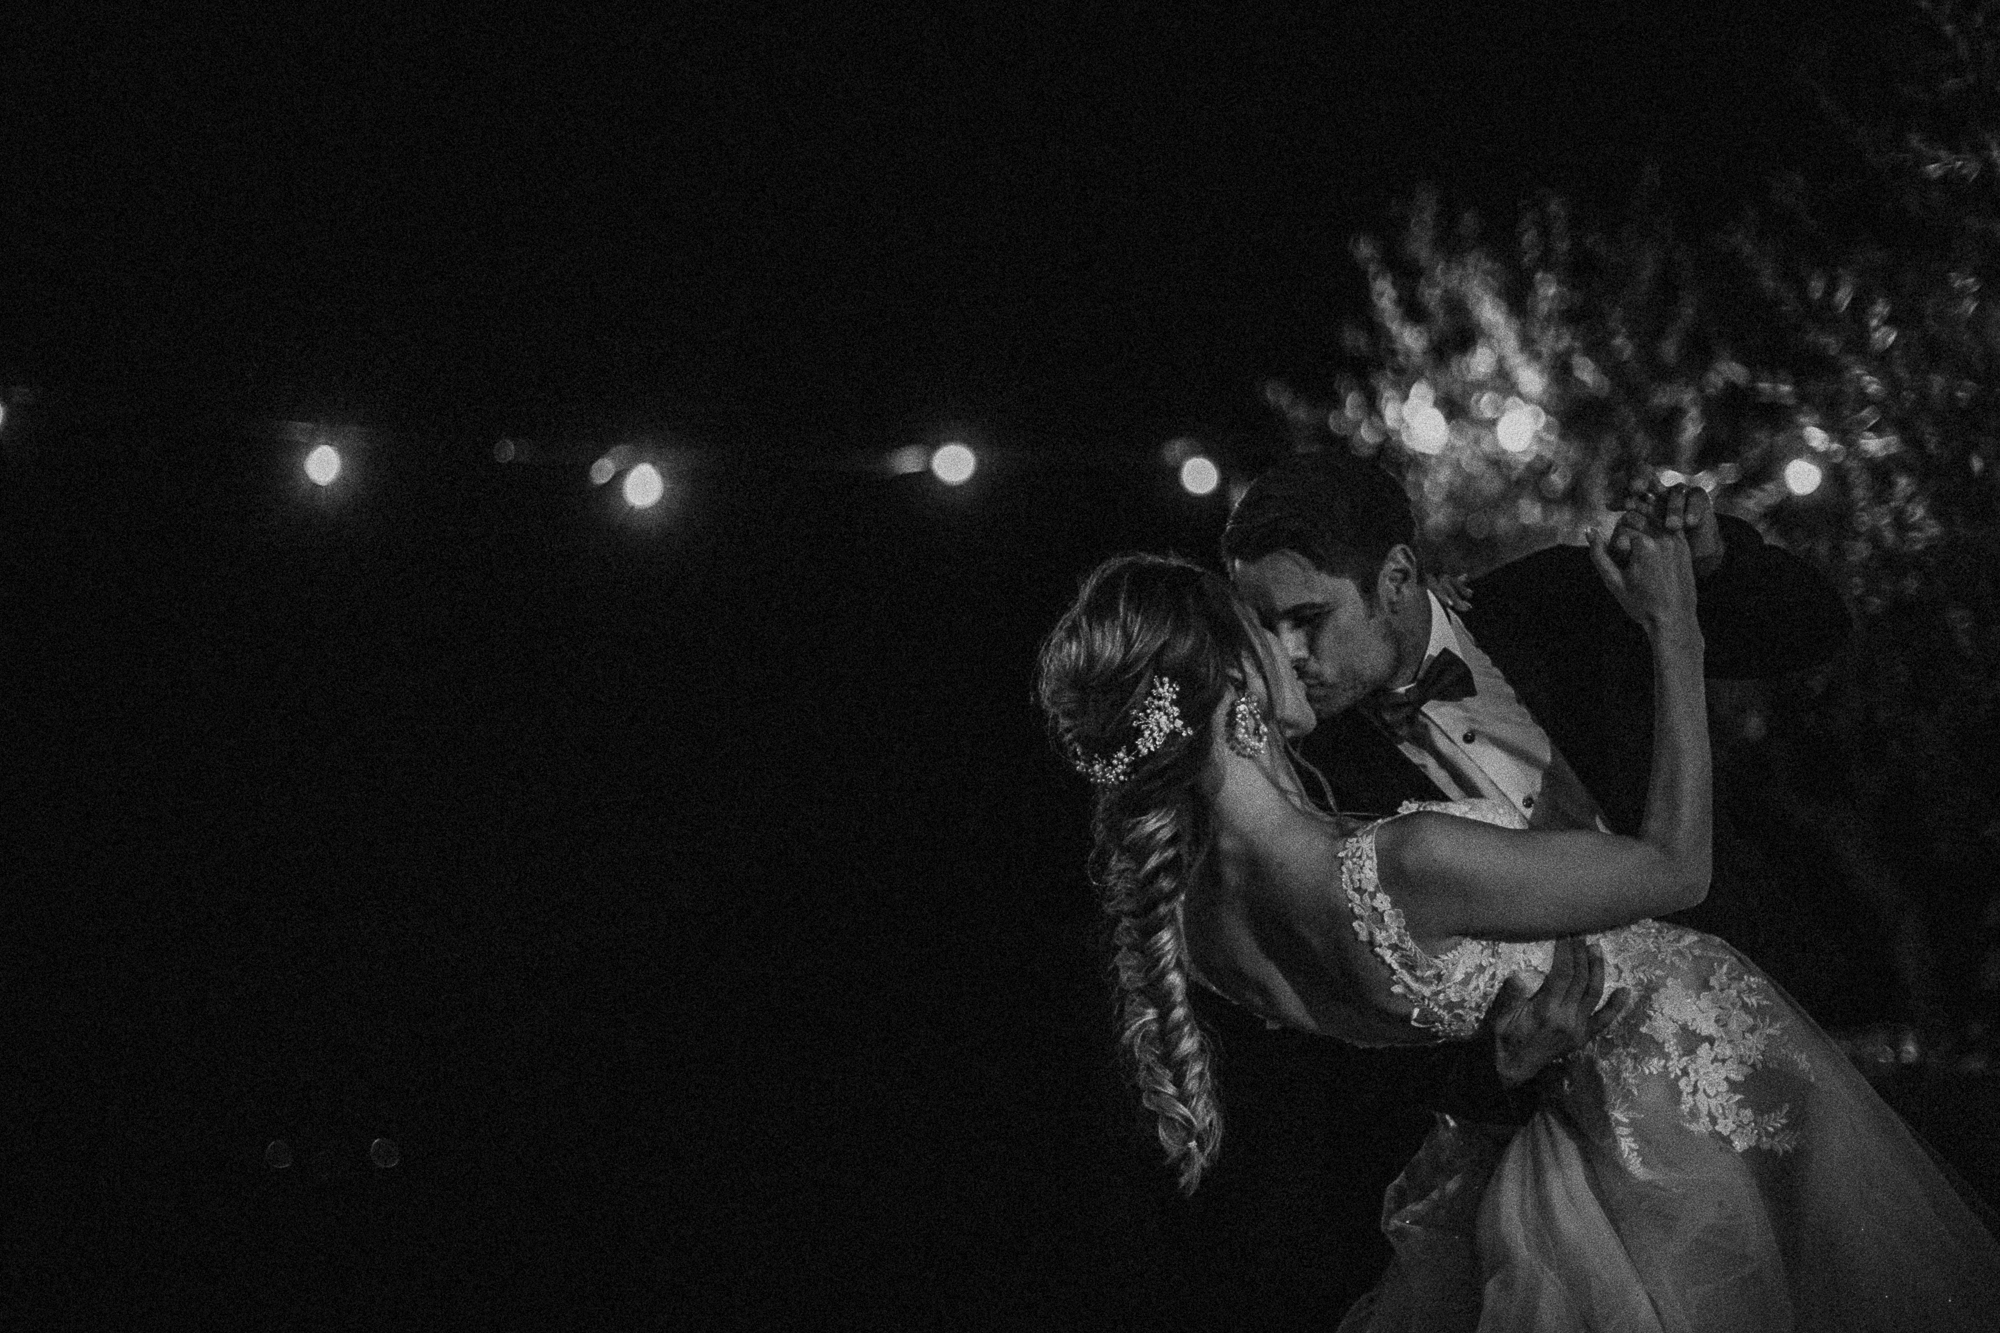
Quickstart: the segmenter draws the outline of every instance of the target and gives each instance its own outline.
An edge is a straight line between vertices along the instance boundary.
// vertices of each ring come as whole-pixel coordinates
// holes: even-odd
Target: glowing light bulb
[[[1442,412],[1427,403],[1412,402],[1404,407],[1403,437],[1411,449],[1424,454],[1436,454],[1444,449],[1449,439],[1449,426]]]
[[[622,489],[624,498],[632,507],[640,509],[649,508],[658,502],[664,494],[664,480],[654,464],[642,462],[627,472]]]
[[[976,468],[977,460],[972,450],[962,443],[952,442],[942,446],[931,455],[930,465],[932,472],[945,484],[956,486],[970,479]]]
[[[342,460],[338,451],[331,445],[321,444],[309,452],[304,463],[304,469],[308,478],[314,483],[322,487],[330,486],[342,471]]]
[[[1783,473],[1783,481],[1794,496],[1806,496],[1816,491],[1823,481],[1824,474],[1821,466],[1807,459],[1799,458],[1787,463]]]
[[[1191,495],[1204,496],[1214,493],[1221,481],[1219,470],[1211,460],[1198,454],[1187,459],[1181,466],[1179,474],[1181,484]]]

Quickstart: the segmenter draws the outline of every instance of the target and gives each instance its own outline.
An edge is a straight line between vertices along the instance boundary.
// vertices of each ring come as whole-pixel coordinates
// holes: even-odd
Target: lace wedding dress
[[[1383,1226],[1396,1255],[1386,1276],[1345,1317],[1342,1332],[1405,1330],[1778,1333],[1783,1330],[2000,1330],[2000,1246],[1931,1155],[1813,1022],[1769,978],[1722,940],[1668,924],[1647,921],[1592,937],[1606,958],[1606,992],[1630,986],[1635,1002],[1608,1030],[1546,1077],[1540,1109],[1519,1132],[1440,1121],[1385,1199]],[[1375,824],[1353,837],[1343,853],[1343,882],[1358,933],[1388,970],[1414,1025],[1447,1040],[1472,1037],[1506,976],[1517,973],[1537,986],[1552,959],[1553,944],[1460,940],[1432,955],[1417,946],[1375,874]],[[1510,806],[1480,801],[1405,805],[1521,828]]]

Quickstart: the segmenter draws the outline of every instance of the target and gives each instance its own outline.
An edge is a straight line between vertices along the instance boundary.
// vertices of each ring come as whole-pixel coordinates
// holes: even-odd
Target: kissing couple
[[[1391,1265],[1338,1326],[1343,1330],[1651,1332],[1992,1329],[2000,1319],[2000,1257],[1986,1206],[1958,1182],[1782,989],[1725,940],[1659,919],[1702,902],[1711,879],[1712,797],[1705,678],[1776,678],[1835,654],[1850,629],[1843,605],[1820,575],[1686,486],[1646,492],[1586,547],[1554,546],[1488,573],[1463,594],[1423,570],[1404,488],[1375,464],[1328,451],[1294,456],[1251,484],[1221,539],[1225,575],[1171,556],[1123,555],[1098,566],[1041,647],[1036,691],[1057,745],[1094,790],[1092,876],[1111,921],[1123,1055],[1183,1191],[1196,1189],[1224,1138],[1212,1039],[1191,1004],[1197,986],[1272,1026],[1395,1053],[1460,1042],[1514,1115],[1439,1115],[1382,1202]],[[1409,1094],[1444,1112],[1458,1093],[1412,1078]]]

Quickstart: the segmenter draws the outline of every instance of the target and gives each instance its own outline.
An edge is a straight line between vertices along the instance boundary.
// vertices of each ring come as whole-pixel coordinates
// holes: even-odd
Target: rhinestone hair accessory
[[[1157,676],[1133,723],[1138,734],[1133,741],[1106,758],[1094,759],[1085,755],[1079,747],[1072,747],[1071,759],[1078,771],[1094,785],[1108,787],[1123,782],[1129,775],[1132,763],[1159,750],[1171,735],[1193,736],[1193,732],[1183,721],[1177,705],[1178,684],[1167,676]]]

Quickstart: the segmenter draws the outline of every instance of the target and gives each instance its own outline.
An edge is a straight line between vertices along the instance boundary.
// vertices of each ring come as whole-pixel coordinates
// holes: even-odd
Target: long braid
[[[1191,1194],[1220,1149],[1224,1121],[1213,1081],[1211,1046],[1189,1003],[1187,960],[1181,910],[1189,864],[1189,815],[1184,802],[1174,802],[1122,819],[1104,810],[1098,828],[1105,910],[1112,922],[1113,969],[1117,984],[1119,1042],[1144,1106],[1155,1116],[1157,1134],[1184,1194]]]
[[[1085,579],[1077,599],[1045,641],[1039,658],[1036,695],[1059,751],[1097,787],[1090,869],[1108,919],[1118,1046],[1183,1192],[1191,1195],[1220,1150],[1223,1120],[1213,1074],[1215,1053],[1191,1006],[1183,904],[1209,842],[1209,809],[1197,787],[1218,743],[1215,720],[1231,694],[1244,688],[1246,664],[1258,659],[1250,624],[1221,576],[1177,558],[1137,555],[1109,559]]]

